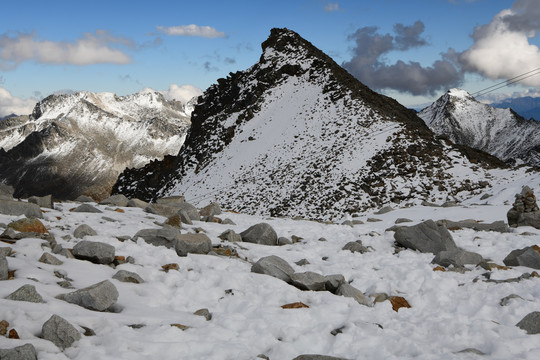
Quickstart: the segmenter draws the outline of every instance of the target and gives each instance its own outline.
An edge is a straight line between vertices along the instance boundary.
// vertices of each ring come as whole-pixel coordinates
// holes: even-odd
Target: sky
[[[257,62],[261,54],[260,44],[267,38],[272,27],[286,27],[296,32],[326,53],[361,81],[376,91],[392,97],[407,107],[420,107],[428,105],[451,88],[458,87],[473,93],[540,67],[540,37],[535,34],[540,28],[540,0],[353,0],[161,1],[101,1],[83,2],[58,0],[48,1],[3,2],[0,26],[0,117],[13,113],[28,115],[37,101],[53,93],[68,93],[76,91],[113,92],[119,95],[132,94],[149,88],[160,91],[167,97],[185,102],[231,72],[245,70]],[[491,93],[482,99],[487,102],[508,97],[540,96],[540,74]]]

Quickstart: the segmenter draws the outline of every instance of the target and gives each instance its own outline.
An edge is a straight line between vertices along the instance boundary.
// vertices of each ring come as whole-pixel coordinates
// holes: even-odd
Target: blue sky
[[[329,1],[325,0],[191,1],[85,1],[45,1],[10,2],[2,4],[2,21],[0,25],[0,116],[30,108],[39,99],[55,92],[86,90],[97,92],[109,91],[122,95],[138,92],[146,87],[162,91],[168,96],[182,99],[197,92],[192,87],[204,89],[228,73],[246,69],[257,61],[261,53],[260,44],[267,38],[272,27],[286,27],[295,31],[329,55],[367,85],[396,99],[407,106],[430,103],[454,85],[473,92],[540,66],[539,40],[535,33],[540,24],[540,0],[427,0]],[[507,94],[535,94],[540,82],[540,76],[527,79],[527,86],[516,86],[500,89]]]

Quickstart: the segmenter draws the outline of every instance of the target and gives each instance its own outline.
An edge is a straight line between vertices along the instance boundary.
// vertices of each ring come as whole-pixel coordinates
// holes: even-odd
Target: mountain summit
[[[388,203],[403,203],[420,200],[439,201],[477,192],[488,185],[484,166],[501,165],[500,161],[481,152],[458,147],[437,138],[415,114],[392,99],[375,93],[357,80],[329,57],[293,31],[286,29],[272,29],[269,37],[262,45],[262,54],[258,63],[244,71],[229,74],[227,78],[220,79],[201,96],[192,114],[192,124],[183,147],[177,157],[169,156],[162,161],[155,161],[139,169],[123,171],[113,191],[149,200],[165,195],[184,194],[187,200],[197,205],[217,200],[224,208],[256,214],[303,216],[314,218],[329,218],[381,206]],[[471,166],[470,158],[483,166]],[[460,168],[459,174],[453,173],[455,166]]]
[[[540,122],[524,119],[512,110],[495,108],[477,101],[466,91],[458,89],[451,89],[431,105],[423,110],[418,114],[436,134],[447,136],[453,142],[485,151],[505,161],[527,163],[540,167]]]

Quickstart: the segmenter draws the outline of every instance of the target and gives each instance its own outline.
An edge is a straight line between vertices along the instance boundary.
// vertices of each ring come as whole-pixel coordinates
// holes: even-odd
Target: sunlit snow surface
[[[486,205],[473,205],[443,208],[415,206],[380,215],[367,214],[359,218],[377,217],[384,221],[353,226],[321,224],[317,222],[250,216],[225,211],[220,217],[233,219],[237,226],[197,222],[192,226],[184,226],[184,234],[202,226],[215,245],[230,245],[238,251],[239,258],[207,255],[177,256],[173,250],[149,245],[141,240],[120,242],[115,236],[132,236],[142,228],[156,228],[165,218],[148,214],[137,208],[124,208],[125,215],[98,205],[104,214],[73,213],[68,210],[78,204],[58,203],[55,210],[46,210],[44,223],[62,246],[72,248],[80,239],[63,240],[80,224],[85,223],[97,230],[98,235],[84,239],[104,242],[115,246],[117,255],[135,257],[135,263],[111,267],[58,256],[65,264],[54,266],[36,262],[43,252],[51,252],[37,239],[23,239],[12,245],[0,242],[0,247],[11,246],[16,254],[8,258],[9,270],[15,270],[15,280],[0,281],[0,320],[7,320],[20,336],[20,341],[0,337],[0,348],[9,348],[28,343],[35,344],[39,359],[255,359],[258,354],[264,354],[273,360],[291,359],[300,354],[315,353],[354,359],[537,359],[540,349],[539,335],[528,335],[514,325],[527,314],[540,309],[540,278],[533,278],[516,283],[484,283],[486,270],[470,266],[467,273],[433,272],[432,255],[405,250],[395,254],[393,232],[384,232],[399,217],[411,218],[414,224],[426,219],[474,219],[489,222],[505,219],[509,206],[502,203],[512,200],[521,183],[517,182],[509,186],[491,189],[492,197],[480,202]],[[324,275],[341,274],[354,286],[369,295],[381,292],[404,297],[412,307],[394,312],[388,300],[371,307],[361,306],[353,300],[326,292],[301,291],[275,278],[250,272],[251,263],[267,255],[277,255],[288,261],[296,272],[313,271]],[[451,232],[458,246],[478,253],[498,264],[512,250],[540,243],[540,230],[523,226],[508,233],[480,232],[465,229]],[[108,279],[119,289],[121,313],[94,312],[54,298],[59,294],[70,291],[56,284],[60,279],[52,274],[57,270],[65,271],[77,289]],[[303,238],[299,243],[278,247],[241,243],[223,243],[217,236],[229,227],[239,233],[262,220],[271,224],[280,236],[299,236]],[[53,313],[63,317],[82,331],[81,325],[93,329],[97,335],[83,338],[63,352],[50,342],[40,338],[41,326]],[[43,297],[45,304],[9,301],[3,298],[25,284],[32,284]],[[120,269],[136,272],[146,281],[142,284],[122,283],[110,278]],[[510,270],[492,270],[491,279],[509,279],[534,270],[526,267],[516,267]],[[374,250],[364,255],[341,250],[346,242],[359,240]],[[207,307],[214,316],[209,322],[192,312]],[[300,301],[310,308],[283,310],[281,305]],[[178,262],[180,270],[163,272],[160,265]],[[503,307],[499,300],[511,294],[522,296]],[[470,353],[454,354],[467,348],[474,348],[487,354],[482,357]],[[8,224],[17,217],[0,215],[0,223]],[[179,323],[191,327],[184,331],[169,325]],[[310,264],[301,267],[293,263],[306,258]],[[334,336],[329,332],[342,327],[342,333]],[[143,328],[135,329],[127,325],[142,324]],[[118,220],[114,222],[104,221],[103,216]],[[519,235],[527,231],[534,235]]]

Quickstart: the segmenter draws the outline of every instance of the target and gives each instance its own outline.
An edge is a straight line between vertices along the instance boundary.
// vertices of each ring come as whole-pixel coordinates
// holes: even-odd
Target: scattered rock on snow
[[[74,201],[83,203],[90,202],[95,202],[94,199],[88,196],[84,195],[79,195]]]
[[[473,348],[467,348],[460,351],[454,353],[457,354],[470,353],[482,356],[487,354],[477,349]]]
[[[342,249],[343,250],[348,250],[352,252],[353,253],[358,252],[362,254],[369,252],[369,249],[364,246],[363,245],[360,239],[356,241],[350,242],[345,245]]]
[[[134,235],[133,240],[136,241],[140,237],[146,242],[152,245],[157,246],[164,246],[168,248],[173,248],[175,245],[175,240],[177,236],[181,234],[179,229],[172,227],[165,227],[167,228],[149,229],[144,229],[139,231]]]
[[[177,235],[175,243],[175,250],[179,256],[187,256],[188,253],[197,254],[208,254],[212,249],[212,244],[210,238],[206,235],[202,233],[197,234],[185,234]]]
[[[390,301],[392,305],[392,309],[396,312],[401,308],[411,308],[411,307],[405,298],[398,296],[393,296],[389,297],[389,301]]]
[[[105,311],[115,304],[119,295],[118,290],[110,281],[106,280],[85,288],[69,293],[57,295],[57,298],[64,301],[75,304],[90,310],[101,311]]]
[[[212,319],[212,315],[207,308],[202,308],[204,309],[200,309],[194,312],[194,315],[201,316],[202,316],[207,320],[205,321],[209,321]]]
[[[2,253],[0,253],[0,280],[7,280],[9,271],[8,270],[8,263],[6,258],[4,254]]]
[[[32,344],[26,344],[24,345],[9,349],[0,349],[0,359],[13,360],[37,360],[37,352],[35,348]]]
[[[451,235],[444,225],[438,225],[432,220],[428,220],[416,225],[408,227],[403,226],[396,229],[394,236],[395,239],[398,244],[407,248],[425,253],[431,252],[435,255],[441,251],[455,250],[457,247]]]
[[[269,275],[278,278],[288,283],[292,282],[290,276],[294,273],[294,269],[283,259],[275,255],[271,255],[260,259],[251,267],[251,272]]]
[[[230,219],[228,218],[226,218],[222,220],[221,224],[224,225],[236,225],[236,223]]]
[[[241,235],[230,229],[229,229],[225,231],[218,236],[221,240],[223,240],[231,242],[240,242],[243,240],[242,239]]]
[[[189,218],[190,219],[194,221],[198,221],[200,220],[200,216],[199,212],[196,207],[186,202],[184,202],[177,205],[178,212],[181,211],[185,212],[185,213]]]
[[[20,232],[31,232],[44,234],[49,233],[42,222],[36,218],[24,218],[16,221],[11,222],[8,227]]]
[[[102,211],[93,206],[89,204],[84,203],[77,207],[72,210],[72,212],[91,213],[102,213]]]
[[[536,269],[540,269],[540,247],[537,245],[533,245],[525,248],[514,250],[503,260],[504,264],[508,266],[524,266]]]
[[[112,245],[100,242],[96,242],[88,241],[84,240],[79,242],[73,247],[72,252],[75,258],[82,260],[87,260],[94,263],[99,264],[109,264],[114,261],[115,253],[115,249]]]
[[[523,330],[524,330],[529,334],[540,334],[540,311],[536,311],[530,313],[524,317],[521,321],[516,324],[516,326]]]
[[[516,194],[514,202],[511,209],[507,213],[507,218],[509,226],[513,227],[524,226],[532,226],[540,230],[540,213],[538,205],[537,205],[535,196],[532,190],[528,186],[524,186],[520,194]]]
[[[511,294],[501,299],[500,304],[502,306],[507,306],[513,298],[514,299],[518,299],[525,300],[520,296],[516,294]]]
[[[277,239],[277,243],[279,246],[288,245],[289,245],[293,243],[292,241],[285,237],[280,237]]]
[[[136,273],[124,270],[119,270],[112,278],[122,282],[129,282],[138,284],[143,283],[144,283],[144,280]]]
[[[82,239],[86,236],[96,236],[97,232],[91,227],[90,226],[85,224],[82,224],[76,228],[73,233],[74,237]]]
[[[504,221],[496,221],[492,223],[484,223],[471,219],[464,220],[458,221],[445,220],[438,220],[437,222],[438,226],[440,224],[445,225],[447,229],[452,230],[458,230],[463,228],[467,228],[472,229],[478,231],[493,231],[497,232],[504,233],[508,231],[508,227]]]
[[[7,300],[18,301],[24,301],[36,303],[44,303],[42,296],[37,292],[35,286],[27,284],[21,287],[6,297]]]
[[[397,218],[394,223],[397,224],[409,222],[412,222],[412,220],[407,218]]]
[[[483,257],[479,254],[472,252],[466,251],[462,249],[457,248],[452,250],[446,251],[442,251],[437,254],[432,261],[432,263],[447,267],[451,265],[455,267],[461,267],[467,264],[471,264],[476,265],[484,261]]]
[[[345,283],[345,279],[343,275],[339,274],[334,274],[332,275],[326,275],[325,278],[326,279],[325,286],[326,290],[330,292],[335,294],[338,288],[339,288],[341,284]]]
[[[36,196],[32,196],[28,198],[28,202],[33,203],[37,205],[41,208],[48,208],[52,209],[54,208],[52,199],[52,195],[45,195],[47,196],[42,196],[40,197]]]
[[[286,309],[294,309],[305,308],[309,308],[309,306],[301,302],[296,302],[287,304],[281,306],[281,308]]]
[[[387,205],[378,210],[379,211],[374,212],[374,214],[379,215],[385,214],[394,210],[391,206]]]
[[[218,203],[212,203],[199,210],[200,216],[212,217],[218,215],[222,213],[221,209]]]
[[[318,291],[322,291],[326,290],[325,286],[327,279],[325,276],[316,273],[314,272],[308,271],[301,273],[294,273],[290,275],[291,284],[301,290]]]
[[[246,230],[240,233],[244,242],[248,242],[253,243],[265,245],[277,245],[277,234],[273,228],[269,224],[265,223],[260,223],[250,227]]]
[[[77,329],[67,321],[61,317],[54,314],[43,324],[42,329],[42,333],[41,335],[43,339],[48,340],[52,342],[61,349],[63,350],[69,347],[76,341],[81,340],[81,335]]]
[[[0,199],[0,214],[16,216],[24,215],[29,218],[33,217],[43,219],[43,215],[39,206],[35,204],[26,202],[16,201],[12,200]]]
[[[127,207],[136,207],[144,209],[150,204],[142,200],[135,198],[134,199],[130,199],[127,204]]]
[[[101,205],[112,205],[122,207],[127,207],[129,200],[127,197],[121,194],[116,194],[118,195],[113,195],[106,199],[98,203]]]
[[[42,263],[59,266],[58,265],[63,265],[63,262],[54,256],[48,253],[43,253],[39,260],[38,261]]]
[[[372,303],[369,297],[365,296],[362,292],[351,285],[347,283],[342,283],[336,291],[335,294],[337,295],[354,298],[359,304],[367,306],[372,306]]]

